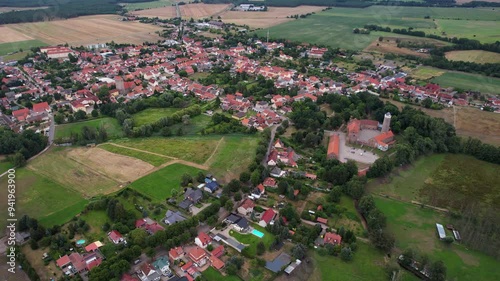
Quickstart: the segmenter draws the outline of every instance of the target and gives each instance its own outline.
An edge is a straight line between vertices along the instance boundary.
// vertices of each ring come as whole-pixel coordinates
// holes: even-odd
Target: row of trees
[[[83,126],[80,132],[71,132],[70,136],[63,138],[59,138],[54,140],[55,143],[71,143],[80,145],[84,146],[90,143],[101,143],[105,142],[108,138],[108,134],[104,126],[100,126],[97,128],[87,126]]]

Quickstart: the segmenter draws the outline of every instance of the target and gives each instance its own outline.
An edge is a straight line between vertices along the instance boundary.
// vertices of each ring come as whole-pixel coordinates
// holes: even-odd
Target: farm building
[[[444,225],[442,225],[438,223],[436,223],[436,226],[439,238],[442,240],[442,239],[446,238],[446,235],[445,230],[443,226]]]
[[[339,154],[340,138],[338,134],[333,134],[335,135],[330,136],[330,139],[327,152],[327,159],[333,159],[333,158],[337,159],[339,158]]]

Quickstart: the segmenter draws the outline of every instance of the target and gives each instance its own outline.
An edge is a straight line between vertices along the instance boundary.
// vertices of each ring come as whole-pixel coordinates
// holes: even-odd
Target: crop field
[[[87,201],[81,197],[79,193],[60,184],[49,177],[44,176],[26,168],[16,169],[16,189],[17,205],[16,214],[19,218],[24,214],[39,219],[42,224],[49,226],[55,224],[63,224],[82,210]],[[2,200],[1,205],[0,215],[7,217],[7,200]],[[7,189],[3,187],[0,191],[1,198],[7,198]],[[7,177],[1,177],[0,182],[1,186],[6,186],[7,182]],[[0,223],[0,227],[5,228],[5,220]]]
[[[432,82],[436,83],[444,87],[452,87],[467,90],[480,91],[481,93],[500,94],[500,78],[489,77],[482,75],[465,73],[455,72],[447,72],[442,75],[432,79]]]
[[[247,25],[253,28],[265,28],[283,23],[294,20],[290,16],[298,14],[304,14],[321,11],[324,7],[312,6],[299,6],[297,7],[268,7],[268,11],[264,12],[256,12],[234,11],[228,11],[221,14],[221,17],[224,22],[232,23],[240,25]]]
[[[75,134],[76,133],[81,133],[82,128],[85,126],[94,128],[98,128],[103,125],[108,134],[108,138],[114,138],[121,137],[123,133],[118,122],[115,118],[106,117],[102,118],[85,121],[73,123],[58,125],[56,127],[55,138],[61,138],[70,137],[71,133]]]
[[[0,43],[0,56],[5,55],[6,55],[13,52],[17,52],[21,50],[30,50],[30,48],[35,47],[39,47],[49,45],[45,43],[38,40],[26,40],[24,41],[18,41],[14,42]],[[1,27],[0,27],[1,30],[3,28]]]
[[[364,9],[348,8],[336,8],[315,14],[304,19],[293,20],[270,28],[270,37],[275,38],[283,38],[301,42],[328,45],[334,47],[359,50],[363,49],[380,36],[395,36],[394,34],[374,32],[368,35],[353,34],[352,29],[361,28],[367,24],[373,24],[395,28],[406,28],[410,27],[430,33],[440,33],[455,34],[455,30],[460,31],[463,26],[469,36],[476,35],[476,39],[493,42],[499,39],[495,36],[500,36],[496,31],[500,20],[500,13],[496,10],[488,9],[431,8],[427,7],[372,6]],[[265,36],[267,30],[257,31],[258,35]],[[497,34],[488,34],[492,32]],[[485,22],[484,26],[481,22]]]
[[[473,62],[480,63],[500,63],[500,54],[492,52],[485,51],[479,50],[466,50],[464,51],[453,51],[445,53],[448,60],[459,61]]]
[[[208,4],[198,3],[196,4],[188,4],[179,6],[181,12],[181,16],[188,19],[191,18],[197,19],[204,18],[217,15],[224,11],[230,6],[226,4]]]
[[[139,179],[131,184],[129,187],[145,195],[158,202],[162,202],[172,195],[172,190],[176,190],[181,193],[181,188],[180,184],[182,175],[186,173],[194,177],[196,176],[200,169],[180,164],[172,164]]]
[[[172,159],[172,158],[160,156],[158,155],[144,152],[133,150],[118,146],[116,146],[110,143],[99,145],[99,148],[110,152],[116,154],[127,156],[141,160],[150,164],[156,167],[159,166]]]
[[[0,38],[0,42],[1,44],[6,43],[18,42],[23,41],[33,40],[33,38],[27,35],[17,31],[13,29],[6,25],[2,25],[4,26],[0,26],[0,32],[2,35]]]
[[[155,153],[169,157],[176,158],[201,164],[205,163],[214,151],[221,137],[210,137],[189,137],[167,138],[158,137],[134,139],[121,139],[116,141],[116,144],[128,147]]]
[[[478,40],[483,43],[493,43],[500,40],[500,35],[497,31],[500,26],[500,14],[498,13],[496,19],[486,20],[454,20],[442,19],[436,20],[437,26],[435,30],[421,30],[427,33],[438,35],[443,35],[443,31],[447,37],[453,37],[466,38]]]
[[[73,46],[110,42],[123,43],[141,44],[145,41],[155,42],[161,38],[154,32],[162,30],[156,26],[134,22],[121,21],[121,17],[117,15],[97,15],[95,16],[88,16],[80,17],[64,20],[59,20],[47,22],[25,23],[5,25],[11,29],[25,35],[48,44],[62,44],[67,43]]]
[[[157,17],[161,19],[167,19],[174,18],[177,16],[176,11],[176,7],[174,6],[163,6],[165,7],[161,7],[143,10],[137,10],[130,13],[133,15],[141,17],[148,17],[152,18]]]
[[[447,280],[496,280],[500,279],[500,270],[498,267],[498,261],[491,257],[476,251],[467,249],[465,246],[455,243],[451,245],[446,245],[437,238],[435,223],[440,223],[444,225],[449,221],[444,215],[430,209],[422,208],[416,205],[379,197],[375,197],[375,202],[378,208],[386,215],[387,219],[388,229],[395,235],[396,241],[396,246],[402,250],[412,248],[429,255],[431,261],[442,260],[445,264],[447,268]],[[446,235],[452,235],[448,229]]]
[[[312,281],[378,281],[387,280],[384,270],[384,258],[383,254],[379,252],[372,246],[363,242],[357,242],[358,248],[354,254],[353,262],[343,262],[340,257],[326,256],[321,256],[316,252],[310,253],[314,263],[314,270],[312,276],[307,280]]]
[[[123,184],[136,179],[153,169],[153,166],[140,160],[111,153],[105,150],[97,148],[54,148],[30,162],[27,167],[28,169],[45,176],[65,187],[79,193],[81,197],[88,198],[98,195],[111,193],[120,189]]]
[[[172,6],[172,4],[176,1],[166,0],[158,0],[156,1],[146,2],[128,3],[124,3],[123,6],[129,11],[141,10],[158,8],[163,7]]]
[[[163,117],[168,117],[180,109],[174,108],[148,108],[133,115],[134,124],[135,126],[139,126],[157,121]]]

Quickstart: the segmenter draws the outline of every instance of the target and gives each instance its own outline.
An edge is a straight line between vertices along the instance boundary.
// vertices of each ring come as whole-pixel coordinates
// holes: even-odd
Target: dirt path
[[[106,144],[108,144],[119,147],[127,149],[150,154],[166,158],[176,159],[180,159],[175,157],[174,157],[156,153],[140,149],[135,148],[122,145],[117,144],[115,143],[107,142],[105,143],[99,144],[98,146]]]
[[[208,166],[210,162],[209,162],[216,153],[217,152],[220,145],[224,139],[224,137],[222,137],[218,142],[214,150],[207,160],[204,163],[204,165]]]

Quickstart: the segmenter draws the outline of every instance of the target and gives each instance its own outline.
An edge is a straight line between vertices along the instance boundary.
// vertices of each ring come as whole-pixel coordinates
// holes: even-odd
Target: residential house
[[[90,252],[94,252],[98,250],[99,248],[103,246],[103,245],[100,241],[96,241],[90,244],[85,247],[85,250],[90,253]]]
[[[161,279],[161,275],[154,269],[152,265],[148,263],[144,263],[141,267],[138,273],[138,277],[142,280],[140,281],[157,281]]]
[[[213,252],[212,250],[211,255],[216,257],[219,258],[224,254],[225,250],[223,245],[219,245],[217,248],[213,249]]]
[[[284,177],[286,175],[286,171],[281,170],[280,168],[276,166],[276,167],[273,168],[270,173],[270,176],[280,178],[280,177]]]
[[[152,235],[161,230],[164,230],[164,227],[159,224],[155,221],[149,218],[141,218],[143,219],[138,219],[135,224],[136,228],[140,228],[144,229],[151,235]]]
[[[164,219],[165,224],[170,225],[186,220],[186,219],[179,211],[175,211],[167,210],[166,215]]]
[[[340,245],[341,243],[342,237],[339,235],[335,233],[330,232],[326,232],[323,239],[324,244],[328,244],[327,243],[335,245]]]
[[[173,262],[175,261],[183,258],[185,253],[184,252],[183,248],[181,246],[177,246],[179,247],[171,248],[169,251],[169,258],[171,262]]]
[[[263,213],[261,219],[258,224],[263,227],[265,227],[269,224],[272,223],[273,220],[276,215],[276,213],[273,209],[269,208]]]
[[[225,265],[223,261],[222,261],[217,257],[213,255],[212,254],[209,258],[210,262],[211,262],[211,266],[218,270],[221,270]]]
[[[173,274],[172,273],[170,267],[170,263],[167,257],[168,256],[162,256],[155,260],[152,265],[155,269],[163,275],[165,276],[169,276]]]
[[[212,241],[212,238],[204,232],[200,232],[196,238],[195,239],[195,244],[202,248],[206,248]]]
[[[116,230],[112,230],[112,231],[108,233],[108,236],[111,241],[115,244],[117,244],[122,243],[122,242],[126,244],[126,241],[121,234],[121,233]]]
[[[204,189],[206,192],[213,193],[219,188],[219,184],[213,178],[207,177],[205,179],[205,184]]]
[[[201,190],[197,189],[188,188],[185,193],[184,195],[185,199],[180,203],[179,202],[179,207],[185,210],[187,210],[193,205],[198,203],[203,198],[203,194]]]
[[[50,107],[48,103],[47,102],[43,102],[41,103],[33,104],[33,109],[32,107],[33,112],[38,113],[46,112],[50,112]]]
[[[277,187],[277,182],[274,178],[270,177],[267,177],[264,181],[263,183],[264,187],[268,187],[275,188]]]
[[[102,256],[98,252],[94,252],[86,254],[81,254],[75,252],[70,255],[66,255],[60,258],[56,261],[56,265],[65,273],[63,274],[70,276],[88,271],[95,267],[100,265],[102,262]]]
[[[255,208],[255,203],[250,199],[246,198],[242,203],[237,209],[238,213],[244,215],[248,215],[252,213],[254,206]]]
[[[207,262],[207,254],[205,250],[197,246],[198,247],[193,248],[188,254],[188,256],[192,261],[195,264],[199,267],[200,267],[204,266]]]
[[[259,199],[265,192],[265,188],[263,184],[259,184],[257,187],[252,190],[251,195],[252,196],[255,198]]]

